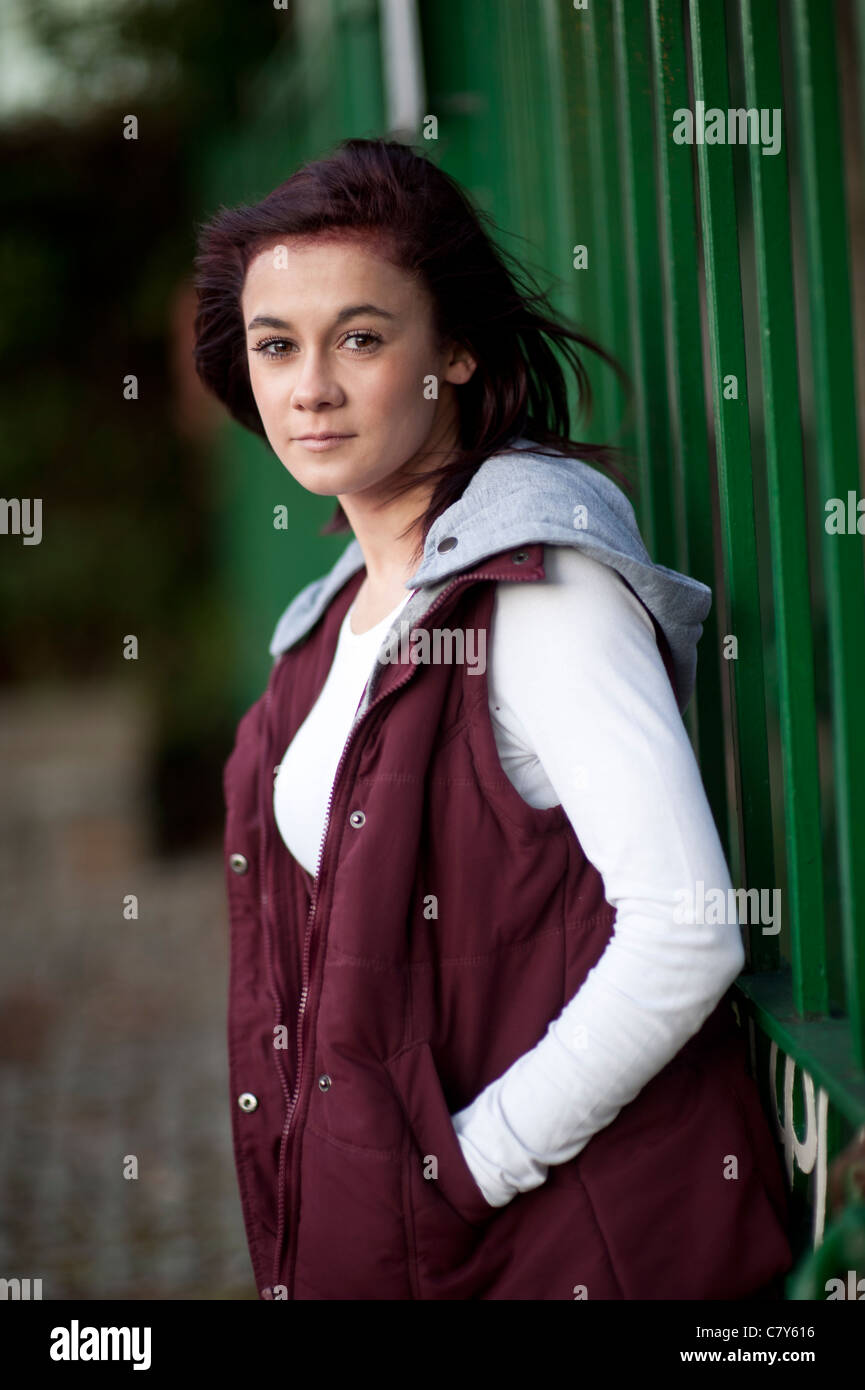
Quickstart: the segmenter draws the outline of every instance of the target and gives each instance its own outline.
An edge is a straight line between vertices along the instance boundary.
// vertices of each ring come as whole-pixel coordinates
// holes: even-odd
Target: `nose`
[[[326,354],[310,350],[305,354],[295,381],[291,396],[291,405],[297,408],[307,410],[315,410],[327,406],[335,406],[342,402],[342,392],[329,366]]]

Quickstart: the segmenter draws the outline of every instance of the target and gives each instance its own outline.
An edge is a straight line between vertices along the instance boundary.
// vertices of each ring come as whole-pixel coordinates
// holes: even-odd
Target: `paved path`
[[[122,808],[70,798],[53,817],[40,811],[39,770],[58,776],[56,756],[23,742],[18,760],[6,756],[0,823],[0,1277],[41,1278],[43,1299],[255,1299],[232,1158],[225,1033],[227,922],[220,844],[183,858],[160,860],[143,853],[133,814],[121,834],[102,833],[111,818],[123,820]],[[123,919],[123,896],[138,894],[139,920]],[[125,1155],[138,1158],[138,1179],[124,1178]],[[75,771],[67,766],[61,780],[75,785]]]

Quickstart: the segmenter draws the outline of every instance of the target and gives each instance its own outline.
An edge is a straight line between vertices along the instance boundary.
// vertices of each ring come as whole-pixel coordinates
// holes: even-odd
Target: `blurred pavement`
[[[14,692],[0,701],[0,1277],[42,1278],[42,1299],[244,1299],[257,1297],[247,1253],[232,1157],[226,1047],[227,915],[220,844],[177,859],[156,859],[148,849],[145,775],[149,753],[148,716],[124,685],[42,693]],[[123,918],[126,894],[138,895],[138,920]],[[127,1155],[137,1158],[138,1178],[123,1177]]]

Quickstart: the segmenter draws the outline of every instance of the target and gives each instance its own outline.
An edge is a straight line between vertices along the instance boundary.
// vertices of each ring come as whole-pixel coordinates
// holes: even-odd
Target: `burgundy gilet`
[[[231,935],[228,1035],[234,1148],[249,1250],[260,1297],[298,1299],[739,1299],[791,1268],[784,1176],[727,994],[689,1042],[572,1161],[551,1167],[545,1183],[499,1209],[487,1205],[462,1155],[450,1117],[534,1045],[578,989],[610,940],[615,913],[561,806],[538,810],[524,801],[501,768],[489,715],[487,678],[462,664],[387,665],[368,710],[348,739],[335,780],[316,881],[283,845],[273,818],[273,782],[278,763],[326,681],[344,616],[364,577],[361,569],[346,582],[308,633],[275,661],[266,691],[242,718],[224,774],[226,875]],[[424,627],[488,628],[497,583],[544,579],[542,543],[496,554],[452,579],[420,621]],[[668,674],[673,670],[663,634],[653,618]]]

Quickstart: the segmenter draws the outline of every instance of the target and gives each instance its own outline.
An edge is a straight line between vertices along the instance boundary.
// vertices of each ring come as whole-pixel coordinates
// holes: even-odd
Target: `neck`
[[[363,553],[366,569],[365,587],[376,593],[383,593],[405,585],[422,560],[421,542],[422,532],[420,521],[427,507],[437,480],[425,478],[424,474],[450,460],[456,439],[452,436],[444,443],[431,438],[421,450],[397,471],[395,478],[417,476],[417,485],[395,497],[389,494],[390,479],[384,481],[378,489],[360,493],[339,495],[340,503]]]

